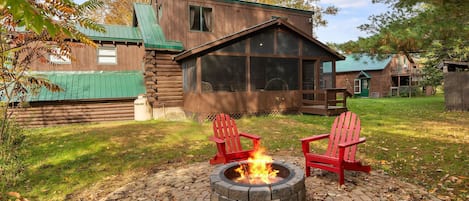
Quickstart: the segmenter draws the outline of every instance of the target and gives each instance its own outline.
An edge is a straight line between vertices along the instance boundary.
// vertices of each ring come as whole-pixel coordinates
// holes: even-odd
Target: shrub
[[[1,194],[6,193],[8,189],[16,185],[22,179],[22,175],[24,168],[21,158],[22,144],[25,138],[24,130],[11,119],[4,119],[2,116],[0,119],[1,124],[0,137],[0,197],[1,199]]]

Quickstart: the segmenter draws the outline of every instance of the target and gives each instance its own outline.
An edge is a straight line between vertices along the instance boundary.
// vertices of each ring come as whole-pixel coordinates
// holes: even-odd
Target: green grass
[[[201,124],[190,122],[147,121],[149,122],[122,122],[76,125],[38,129],[31,129],[26,142],[27,152],[25,159],[27,166],[25,181],[15,190],[31,200],[64,200],[68,194],[79,192],[113,175],[124,175],[133,172],[146,172],[157,166],[169,163],[191,163],[197,161],[207,161],[216,151],[215,145],[206,138],[212,134],[210,122]],[[444,101],[443,96],[419,98],[351,99],[348,103],[349,108],[360,116],[362,123],[362,135],[367,137],[367,142],[361,147],[359,156],[374,169],[381,169],[403,180],[423,186],[434,194],[449,196],[454,199],[467,199],[469,184],[469,159],[467,155],[469,151],[469,112],[444,112]],[[308,136],[328,132],[334,117],[327,117],[311,115],[285,115],[287,116],[244,118],[237,121],[239,130],[262,136],[262,144],[272,154],[279,152],[301,156],[301,147],[299,139]],[[326,144],[314,143],[315,150],[325,149]]]

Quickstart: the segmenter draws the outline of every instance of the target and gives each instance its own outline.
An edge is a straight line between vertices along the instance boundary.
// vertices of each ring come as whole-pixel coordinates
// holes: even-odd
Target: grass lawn
[[[216,151],[215,144],[206,139],[211,135],[211,123],[207,123],[157,121],[137,122],[128,122],[74,125],[30,130],[27,137],[25,161],[27,165],[25,181],[15,189],[30,200],[63,200],[70,194],[85,190],[91,186],[112,176],[151,171],[157,166],[172,163],[189,163],[197,161],[207,161]],[[469,198],[469,156],[469,112],[444,112],[444,100],[442,96],[418,98],[351,99],[348,103],[349,109],[360,116],[362,123],[362,135],[367,137],[367,141],[360,149],[360,157],[374,169],[381,169],[403,180],[423,186],[429,191],[441,196],[448,196],[453,199],[465,200]],[[287,115],[285,116],[244,118],[237,121],[240,130],[262,136],[262,144],[273,154],[286,151],[298,156],[302,156],[299,138],[327,132],[334,118],[311,115]],[[320,150],[325,148],[326,144],[315,144],[315,149]]]

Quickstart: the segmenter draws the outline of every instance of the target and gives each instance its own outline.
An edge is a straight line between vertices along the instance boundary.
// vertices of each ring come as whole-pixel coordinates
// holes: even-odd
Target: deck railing
[[[352,95],[344,88],[328,88],[330,89],[312,90],[303,90],[303,105],[308,106],[323,106],[325,110],[326,109],[329,109],[329,106],[339,107],[343,107],[346,108],[346,98]]]

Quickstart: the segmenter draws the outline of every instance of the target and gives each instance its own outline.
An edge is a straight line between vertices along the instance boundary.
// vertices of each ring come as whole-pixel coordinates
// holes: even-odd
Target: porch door
[[[314,90],[315,88],[315,62],[317,61],[303,61],[302,78],[302,84],[303,90]],[[314,100],[314,96],[313,94],[309,94],[305,95],[304,93],[303,98],[303,99]]]
[[[354,92],[355,96],[365,97],[369,97],[369,83],[370,79],[365,78],[361,78],[359,79],[355,79],[354,82]]]

